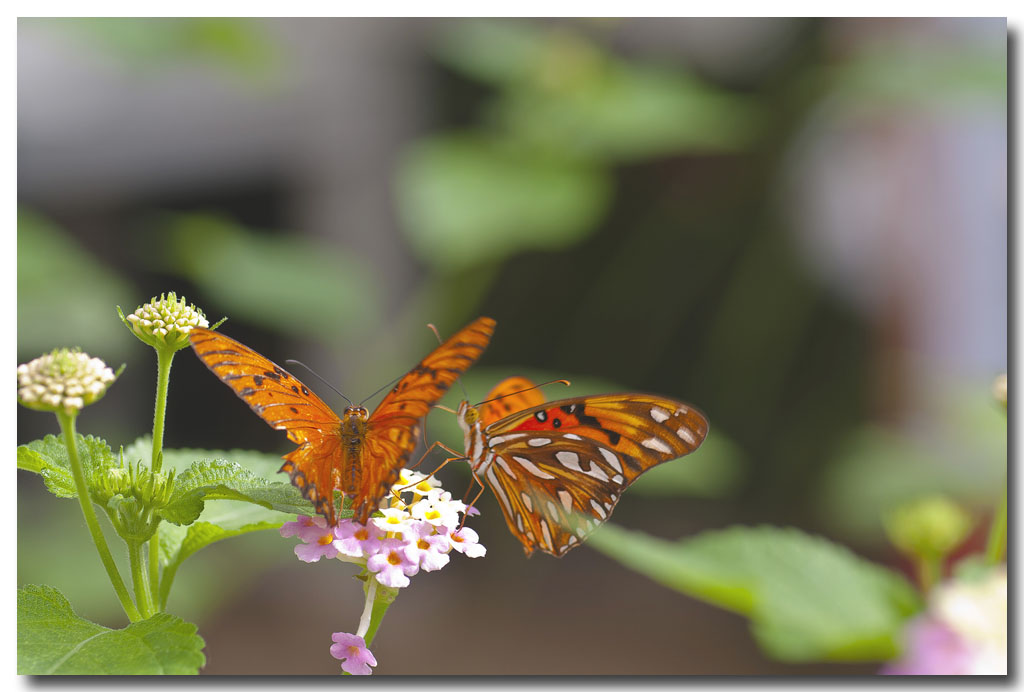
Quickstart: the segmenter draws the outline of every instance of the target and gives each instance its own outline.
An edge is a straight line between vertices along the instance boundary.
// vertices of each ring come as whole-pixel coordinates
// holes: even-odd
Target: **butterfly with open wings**
[[[419,440],[422,420],[455,380],[478,359],[489,343],[496,321],[482,316],[444,342],[397,382],[371,414],[362,405],[350,405],[340,417],[294,376],[260,354],[223,334],[205,328],[194,328],[189,335],[191,346],[206,366],[273,429],[285,430],[290,441],[300,446],[286,455],[280,471],[288,473],[292,482],[331,526],[336,524],[334,495],[337,490],[350,497],[355,520],[364,524],[391,488]]]
[[[578,397],[545,403],[543,395],[527,379],[516,376],[498,384],[478,409],[463,400],[456,414],[465,438],[465,453],[477,482],[488,485],[498,500],[510,531],[523,545],[528,556],[536,549],[559,557],[582,542],[601,523],[610,516],[623,491],[642,473],[657,465],[693,452],[704,441],[709,427],[704,416],[689,405],[660,396],[633,393]]]

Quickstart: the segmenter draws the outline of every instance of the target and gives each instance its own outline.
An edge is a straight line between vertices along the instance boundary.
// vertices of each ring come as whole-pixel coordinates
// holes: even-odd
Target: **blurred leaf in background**
[[[496,102],[485,110],[488,123],[521,143],[593,161],[632,161],[682,152],[737,151],[750,143],[756,116],[751,102],[699,80],[678,65],[658,66],[619,59],[594,40],[587,37],[582,24],[575,30],[566,25],[548,26],[511,20],[472,20],[460,22],[444,34],[435,51],[439,59],[449,67],[499,88]]]
[[[257,19],[240,17],[196,17],[192,18],[170,17],[80,17],[76,18],[51,18],[30,20],[58,27],[101,46],[121,58],[119,64],[136,69],[178,64],[183,58],[219,63],[251,78],[265,78],[276,61],[275,45],[266,34],[266,26]]]
[[[360,339],[379,314],[376,274],[357,258],[332,244],[300,236],[277,237],[253,233],[244,227],[221,216],[210,214],[184,214],[167,217],[165,242],[168,251],[152,269],[181,274],[197,285],[203,295],[229,315],[278,331],[301,333],[327,342],[344,343]]]
[[[610,180],[603,169],[547,153],[532,151],[502,139],[468,134],[432,137],[417,143],[406,155],[397,178],[398,206],[406,236],[419,257],[436,269],[444,271],[497,261],[527,249],[561,249],[574,244],[591,231],[607,209],[611,192]]]
[[[899,654],[904,621],[922,607],[916,592],[903,577],[854,555],[846,548],[792,528],[734,526],[672,543],[606,523],[590,537],[589,545],[667,587],[751,618],[752,634],[768,656],[787,661],[885,661]]]
[[[1005,474],[1007,447],[1006,416],[992,398],[989,388],[977,383],[949,383],[938,387],[932,400],[920,404],[936,411],[935,419],[946,422],[934,429],[918,430],[914,436],[875,425],[866,426],[852,433],[837,454],[836,462],[826,466],[817,498],[817,513],[826,527],[852,540],[877,543],[884,540],[883,517],[903,504],[922,497],[940,493],[977,510],[991,508],[1000,495]]]
[[[87,252],[75,239],[49,220],[25,208],[18,211],[17,256],[17,325],[19,354],[34,357],[57,346],[79,347],[85,352],[115,362],[126,357],[132,345],[115,327],[97,329],[97,325],[111,324],[112,307],[135,293],[134,288],[99,259]]]
[[[441,62],[473,79],[483,80],[496,88],[476,130],[430,136],[412,147],[401,162],[395,190],[403,230],[419,257],[442,272],[497,261],[529,249],[560,250],[579,242],[601,224],[614,198],[610,165],[689,152],[732,152],[744,148],[751,141],[753,114],[750,102],[704,83],[677,67],[654,67],[617,59],[581,31],[508,20],[478,21],[461,21],[443,35],[435,52]]]

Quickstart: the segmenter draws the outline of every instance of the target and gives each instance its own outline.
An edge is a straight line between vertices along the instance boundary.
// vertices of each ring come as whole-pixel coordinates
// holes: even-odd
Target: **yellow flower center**
[[[425,512],[424,517],[426,520],[437,519],[441,518],[441,514],[437,509],[432,509]]]
[[[333,542],[333,534],[328,533],[318,539],[318,543],[321,545],[327,545]]]
[[[388,562],[393,565],[401,565],[401,557],[395,552],[391,552],[388,556]]]
[[[369,538],[369,534],[368,529],[364,528],[357,530],[354,534],[355,538],[360,541],[364,541]]]

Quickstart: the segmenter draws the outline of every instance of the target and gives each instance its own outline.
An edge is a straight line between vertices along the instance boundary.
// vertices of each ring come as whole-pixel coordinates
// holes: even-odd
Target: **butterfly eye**
[[[477,409],[473,407],[467,407],[467,408],[464,414],[464,419],[468,425],[474,425],[479,419],[479,413]]]

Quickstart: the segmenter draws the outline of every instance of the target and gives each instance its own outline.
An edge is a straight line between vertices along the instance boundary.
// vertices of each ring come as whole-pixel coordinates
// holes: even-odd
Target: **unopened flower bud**
[[[101,398],[117,376],[100,358],[94,358],[76,349],[57,349],[18,367],[18,402],[29,408],[46,411],[61,411],[70,415],[77,413],[84,407]]]

